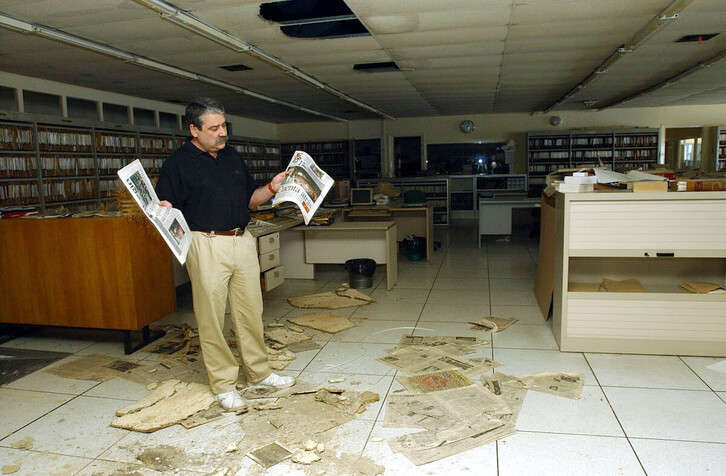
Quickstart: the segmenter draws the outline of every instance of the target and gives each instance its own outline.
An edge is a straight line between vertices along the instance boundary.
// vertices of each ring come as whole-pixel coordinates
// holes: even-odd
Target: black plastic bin
[[[376,263],[373,259],[363,258],[358,258],[356,259],[351,259],[346,261],[345,268],[349,273],[349,283],[351,288],[358,289],[366,289],[372,287],[372,277],[376,269]]]
[[[403,248],[405,251],[409,260],[412,261],[421,261],[426,254],[427,246],[426,237],[410,236],[402,239]]]

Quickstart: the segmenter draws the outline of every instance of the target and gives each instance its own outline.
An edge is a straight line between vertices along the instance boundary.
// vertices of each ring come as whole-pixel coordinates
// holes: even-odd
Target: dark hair
[[[210,113],[225,114],[225,110],[222,104],[217,100],[207,97],[196,97],[186,108],[185,115],[184,117],[186,122],[195,126],[196,128],[201,129],[203,122],[200,117],[205,114]]]

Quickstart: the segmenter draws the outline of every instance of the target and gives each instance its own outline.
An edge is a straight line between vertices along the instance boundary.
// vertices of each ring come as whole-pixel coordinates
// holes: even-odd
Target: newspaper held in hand
[[[295,151],[287,168],[290,172],[281,185],[273,200],[273,206],[288,201],[295,203],[301,210],[305,224],[307,225],[323,201],[325,197],[334,184],[334,180],[326,173],[318,167],[310,155],[302,151]]]
[[[159,199],[140,161],[138,159],[116,172],[121,180],[145,214],[157,229],[180,263],[184,265],[191,240],[191,232],[181,211],[177,209],[158,205]]]

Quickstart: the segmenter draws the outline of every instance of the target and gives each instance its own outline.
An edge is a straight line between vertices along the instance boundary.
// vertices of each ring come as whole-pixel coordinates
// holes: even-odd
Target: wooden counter
[[[122,218],[11,219],[0,221],[0,323],[60,326],[125,330],[141,330],[158,319],[174,312],[176,305],[170,251],[158,232],[145,222]]]

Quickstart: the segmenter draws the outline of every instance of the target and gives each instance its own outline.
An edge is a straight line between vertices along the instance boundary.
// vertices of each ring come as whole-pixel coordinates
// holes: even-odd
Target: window
[[[700,167],[701,159],[701,137],[685,139],[679,141],[678,162],[678,168],[696,168]]]

